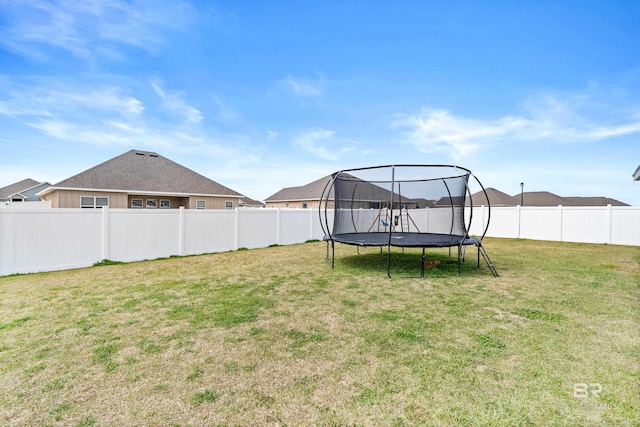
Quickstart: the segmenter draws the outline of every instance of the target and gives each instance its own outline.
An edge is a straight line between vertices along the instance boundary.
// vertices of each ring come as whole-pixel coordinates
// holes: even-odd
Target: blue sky
[[[252,198],[263,200],[283,187],[302,185],[341,169],[388,164],[455,164],[471,169],[486,186],[517,195],[523,181],[525,191],[548,191],[564,196],[607,196],[640,206],[640,182],[633,182],[631,176],[640,163],[640,4],[636,1],[314,1],[246,1],[0,0],[0,187],[27,178],[55,183],[131,149],[152,150]]]

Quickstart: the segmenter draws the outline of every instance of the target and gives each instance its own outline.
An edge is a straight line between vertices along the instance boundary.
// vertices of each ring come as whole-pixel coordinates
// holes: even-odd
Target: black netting
[[[342,171],[333,174],[333,180],[326,192],[326,196],[332,193],[334,212],[332,228],[325,224],[330,235],[337,238],[348,235],[350,239],[357,239],[359,245],[368,238],[373,242],[385,241],[383,234],[389,235],[387,242],[401,247],[405,243],[420,241],[420,235],[440,235],[456,237],[448,240],[445,236],[442,241],[458,242],[467,235],[464,212],[464,205],[469,183],[470,171],[456,166],[425,165],[404,165],[402,166],[385,166]]]

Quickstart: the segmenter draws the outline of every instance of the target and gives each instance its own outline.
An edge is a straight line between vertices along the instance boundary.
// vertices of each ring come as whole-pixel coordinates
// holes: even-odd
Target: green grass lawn
[[[474,251],[469,252],[460,278],[447,250],[427,251],[428,260],[440,260],[440,265],[427,268],[425,278],[402,278],[420,273],[420,253],[394,251],[394,279],[386,277],[386,252],[337,245],[335,270],[324,263],[325,245],[320,242],[199,256],[100,266],[86,269],[0,278],[0,425],[19,426],[237,425],[548,426],[639,426],[640,296],[640,248],[632,247],[493,239],[485,239],[485,245],[501,277],[494,278],[483,263],[478,270]]]

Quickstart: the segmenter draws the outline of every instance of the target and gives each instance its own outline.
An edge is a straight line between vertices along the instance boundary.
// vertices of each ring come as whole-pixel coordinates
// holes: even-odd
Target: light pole
[[[522,182],[520,183],[521,189],[521,195],[520,206],[523,206],[524,205],[523,200],[523,191],[524,183]]]

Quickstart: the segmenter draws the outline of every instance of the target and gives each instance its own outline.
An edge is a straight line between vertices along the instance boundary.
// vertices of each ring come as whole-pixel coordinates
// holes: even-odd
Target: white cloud
[[[157,80],[151,82],[152,87],[156,93],[161,99],[161,105],[164,109],[184,118],[187,122],[199,124],[202,121],[203,117],[200,111],[196,108],[190,105],[184,99],[184,93],[176,91],[167,91],[162,87],[162,83]]]
[[[302,148],[314,156],[325,160],[336,161],[343,155],[354,150],[354,142],[341,138],[336,138],[334,131],[318,128],[308,131],[298,136],[294,141],[296,145]]]
[[[324,92],[324,78],[314,80],[297,78],[289,76],[282,81],[296,96],[304,98],[319,98],[323,96]]]
[[[90,87],[83,91],[60,85],[43,87],[33,87],[26,85],[20,85],[13,88],[7,95],[6,99],[0,101],[0,113],[9,116],[20,116],[43,117],[74,115],[86,115],[86,111],[90,111],[120,115],[140,115],[146,109],[141,101],[127,94],[120,89],[113,87]]]
[[[564,97],[543,94],[528,99],[524,104],[525,114],[517,116],[505,116],[493,119],[486,119],[458,116],[444,109],[424,108],[416,114],[396,115],[389,126],[393,129],[398,130],[405,136],[407,142],[423,152],[444,152],[456,160],[476,153],[482,146],[507,141],[513,143],[520,142],[547,141],[555,143],[572,143],[597,141],[640,133],[640,116],[633,109],[621,111],[612,118],[607,105],[584,94],[577,94]]]
[[[46,137],[65,142],[99,146],[114,145],[139,148],[148,147],[162,147],[183,152],[196,151],[215,152],[219,155],[232,155],[230,150],[221,148],[221,144],[201,128],[202,116],[198,110],[184,102],[181,93],[166,90],[156,83],[154,88],[161,99],[151,109],[161,108],[172,112],[169,117],[156,118],[143,102],[123,89],[112,86],[95,86],[78,83],[74,86],[58,83],[50,84],[46,80],[38,87],[31,81],[26,84],[7,82],[4,92],[0,90],[0,115],[7,116],[27,127],[38,130]]]
[[[449,153],[455,158],[460,158],[474,153],[480,148],[479,140],[503,136],[516,127],[521,125],[520,120],[511,118],[506,118],[495,121],[485,121],[454,116],[450,112],[440,109],[424,109],[417,114],[400,116],[390,124],[393,129],[402,129],[408,141],[421,151],[427,153],[444,151]]]
[[[269,130],[267,130],[266,133],[267,133],[267,137],[266,138],[267,142],[273,141],[275,139],[279,136],[279,133],[275,131]]]
[[[35,60],[43,61],[54,58],[56,53],[46,49],[52,47],[66,51],[77,57],[87,60],[94,60],[105,57],[100,54],[109,53],[105,56],[112,60],[122,60],[126,57],[114,46],[131,46],[149,52],[156,52],[162,44],[168,30],[183,28],[191,18],[189,10],[181,3],[114,0],[107,1],[95,0],[76,1],[72,0],[7,0],[3,2],[4,24],[0,30],[0,44],[11,51]]]
[[[216,116],[216,120],[223,122],[228,122],[236,120],[239,114],[230,107],[224,103],[220,97],[214,95],[213,100],[218,110]]]

